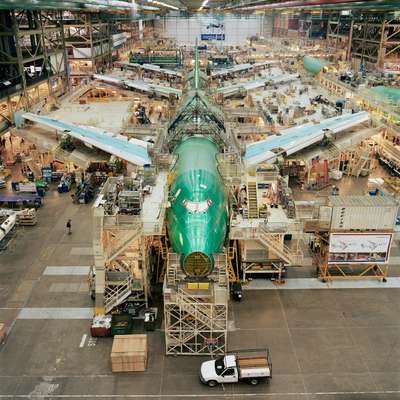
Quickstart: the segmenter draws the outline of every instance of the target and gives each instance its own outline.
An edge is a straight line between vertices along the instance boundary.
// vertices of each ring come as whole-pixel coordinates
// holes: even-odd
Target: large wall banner
[[[219,20],[215,18],[206,18],[201,21],[201,33],[200,37],[202,41],[213,40],[225,40],[225,25],[223,20]]]

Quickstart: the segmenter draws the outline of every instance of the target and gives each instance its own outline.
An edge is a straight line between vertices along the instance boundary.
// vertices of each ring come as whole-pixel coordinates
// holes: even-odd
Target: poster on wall
[[[378,233],[373,233],[332,233],[330,236],[328,263],[331,264],[369,263],[387,263],[391,244],[392,237],[392,233]]]
[[[215,40],[219,40],[221,41],[225,40],[225,26],[224,21],[213,18],[212,18],[201,21],[201,41]]]

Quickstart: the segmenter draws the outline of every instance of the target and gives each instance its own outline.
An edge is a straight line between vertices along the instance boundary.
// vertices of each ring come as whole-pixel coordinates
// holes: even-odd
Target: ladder
[[[236,248],[234,247],[229,247],[228,250],[228,272],[229,282],[235,282],[239,279],[238,278],[235,273],[233,264],[232,262],[235,256],[236,250]]]
[[[249,219],[254,218],[258,218],[259,216],[258,210],[257,189],[257,185],[256,181],[248,181],[247,184],[247,197],[248,217]]]
[[[227,267],[227,257],[225,253],[219,253],[221,254],[216,254],[214,255],[215,265],[215,269],[217,270],[218,276],[218,285],[221,287],[226,287],[228,286]]]
[[[168,256],[168,240],[166,235],[164,235],[160,240],[160,246],[161,258],[165,261],[167,260]]]
[[[165,234],[158,240],[159,246],[159,258],[161,258],[163,266],[160,272],[157,271],[158,277],[158,281],[159,283],[163,283],[166,271],[167,271],[168,251],[168,240],[166,235]],[[159,262],[160,264],[160,259]]]
[[[107,313],[120,304],[129,297],[132,291],[132,278],[133,277],[129,276],[119,284],[113,287],[108,287],[105,293],[104,303],[105,313]]]

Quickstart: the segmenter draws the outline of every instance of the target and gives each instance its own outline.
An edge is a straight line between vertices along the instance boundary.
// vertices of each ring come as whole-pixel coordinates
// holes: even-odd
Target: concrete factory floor
[[[149,332],[150,353],[148,370],[143,373],[112,374],[110,367],[110,354],[112,339],[90,339],[88,315],[91,314],[92,301],[85,290],[86,274],[78,275],[54,275],[54,269],[66,274],[70,269],[61,266],[89,266],[92,262],[90,205],[73,205],[69,195],[51,190],[46,197],[44,207],[39,210],[39,221],[36,227],[18,228],[17,235],[7,250],[0,255],[0,320],[12,328],[5,343],[0,346],[0,398],[93,398],[101,396],[108,399],[115,398],[155,399],[222,398],[255,398],[277,400],[369,399],[374,400],[387,400],[400,399],[400,289],[284,290],[248,290],[242,303],[231,303],[229,347],[235,349],[267,346],[271,348],[273,364],[273,378],[271,383],[252,387],[246,384],[228,385],[211,389],[201,384],[198,378],[199,366],[204,357],[164,357],[163,331]],[[73,234],[67,236],[64,228],[67,218],[72,218]],[[27,308],[40,308],[39,313]],[[395,273],[397,268],[393,266],[390,273]]]

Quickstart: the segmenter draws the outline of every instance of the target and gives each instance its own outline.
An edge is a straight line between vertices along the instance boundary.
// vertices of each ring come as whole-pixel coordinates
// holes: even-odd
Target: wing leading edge
[[[21,120],[24,119],[39,123],[67,134],[87,144],[116,156],[133,164],[140,165],[151,164],[151,160],[147,149],[148,143],[137,139],[129,139],[124,136],[93,127],[76,125],[71,123],[62,121],[45,116],[40,116],[32,113],[22,112],[18,116],[19,126],[21,124]]]
[[[126,79],[119,77],[98,74],[94,74],[92,78],[108,83],[117,85],[128,88],[134,90],[138,90],[149,94],[156,93],[162,96],[169,97],[170,93],[180,98],[183,92],[179,89],[171,87],[156,84],[151,81],[137,80]]]
[[[327,119],[315,125],[307,124],[284,130],[279,135],[273,135],[264,140],[247,145],[246,151],[243,158],[247,166],[256,165],[263,162],[274,162],[277,157],[282,154],[290,155],[320,141],[322,141],[326,132],[330,132],[337,133],[369,120],[369,115],[366,111],[353,114],[340,116]]]
[[[267,84],[281,84],[289,82],[298,79],[298,75],[294,74],[284,74],[280,75],[269,77],[263,79],[253,80],[242,82],[232,85],[219,87],[215,92],[220,93],[225,97],[233,96],[242,91],[245,91],[257,89],[263,87]]]

